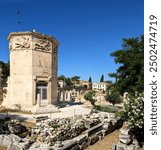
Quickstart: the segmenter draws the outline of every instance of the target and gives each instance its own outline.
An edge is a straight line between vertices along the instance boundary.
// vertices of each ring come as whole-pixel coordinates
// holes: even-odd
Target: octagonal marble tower
[[[46,109],[47,112],[47,106],[53,106],[57,100],[57,77],[58,55],[57,57],[59,43],[56,39],[50,36],[46,35],[36,32],[13,32],[8,35],[10,54],[10,76],[8,79],[7,94],[4,98],[2,105],[9,108],[14,108],[18,106],[23,110],[34,112],[36,109],[40,108]]]

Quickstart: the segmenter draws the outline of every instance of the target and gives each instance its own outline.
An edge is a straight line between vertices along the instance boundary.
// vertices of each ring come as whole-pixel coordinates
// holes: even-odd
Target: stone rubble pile
[[[138,141],[132,137],[131,133],[130,135],[130,131],[127,127],[123,127],[120,129],[119,142],[118,144],[113,144],[112,149],[113,150],[140,150],[140,147]]]
[[[21,124],[19,120],[13,120],[9,121],[5,123],[0,123],[0,134],[8,134],[13,133],[11,134],[16,134],[16,135],[21,133],[27,131],[27,128],[23,125]]]
[[[48,144],[53,145],[55,141],[62,141],[70,139],[77,136],[83,132],[86,128],[85,128],[83,120],[79,120],[75,121],[72,119],[60,118],[62,119],[49,119],[36,124],[36,127],[31,130],[31,137],[33,136],[37,136],[37,141],[39,141]]]
[[[27,131],[27,130],[25,126],[21,124],[19,120],[11,120],[10,124],[9,122],[8,124],[8,128],[10,132],[10,133],[15,134],[19,134],[23,132]]]
[[[116,129],[122,126],[122,122],[119,118],[115,118],[114,114],[108,113],[103,113],[99,112],[101,113],[94,113],[89,115],[85,115],[78,119],[74,118],[67,118],[49,119],[36,123],[36,126],[29,131],[28,135],[24,138],[20,138],[19,136],[12,134],[5,134],[7,133],[0,134],[0,145],[4,145],[4,146],[8,147],[8,150],[12,150],[12,146],[13,147],[17,150],[72,150],[79,150],[84,149],[90,145],[91,145],[104,138],[104,136],[112,132]],[[19,132],[16,127],[16,130],[14,130],[14,133],[19,133]],[[19,123],[17,122],[17,124],[21,124]],[[7,138],[8,140],[5,139]],[[16,147],[17,144],[17,149]]]

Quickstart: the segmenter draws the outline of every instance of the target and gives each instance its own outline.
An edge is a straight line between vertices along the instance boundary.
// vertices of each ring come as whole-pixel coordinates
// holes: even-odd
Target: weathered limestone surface
[[[17,127],[21,127],[23,129],[23,125],[17,120],[11,120],[10,122],[6,123],[6,127],[4,126],[5,124],[0,124],[0,128],[4,128],[4,133],[0,135],[0,145],[6,146],[10,150],[12,150],[12,147],[18,150],[24,149],[33,150],[47,150],[51,149],[56,150],[68,150],[66,149],[75,150],[84,149],[90,145],[91,145],[104,138],[104,136],[112,132],[117,126],[118,120],[114,122],[116,122],[116,124],[111,123],[114,119],[107,118],[108,114],[109,113],[102,114],[98,113],[94,113],[94,114],[85,115],[80,118],[59,118],[53,119],[45,117],[40,117],[40,121],[36,122],[36,126],[31,129],[27,127],[28,134],[22,137],[26,132],[24,132],[24,130],[17,130]],[[90,117],[91,123],[92,121],[92,126],[87,126],[87,129],[85,126],[87,120],[88,123]],[[115,146],[114,148],[118,147],[121,150],[122,146],[126,148],[126,144],[121,143],[120,142],[121,146],[113,145]],[[104,127],[104,125],[107,125],[107,128]],[[12,126],[12,129],[10,129],[10,126]],[[13,132],[14,130],[14,134],[10,134]],[[8,131],[7,135],[6,131]],[[131,148],[133,148],[132,145]],[[126,132],[125,130],[124,133]]]
[[[16,135],[12,134],[8,135],[1,134],[3,135],[0,135],[0,145],[2,145],[8,147],[8,146],[12,141],[16,143],[21,141],[21,138]]]
[[[23,150],[23,149],[20,145],[16,144],[15,144],[12,142],[11,141],[7,149],[8,150]]]
[[[120,132],[119,138],[120,142],[116,144],[113,144],[112,149],[113,150],[139,150],[140,148],[140,147],[137,140],[133,138],[132,137],[130,134],[130,130],[126,127],[122,127],[120,130],[121,134]]]
[[[38,82],[45,82],[47,85],[47,99],[42,101],[39,105],[43,104],[44,105],[49,105],[47,104],[53,105],[57,100],[57,64],[58,60],[57,56],[58,46],[59,44],[57,40],[53,37],[36,32],[11,32],[8,38],[9,42],[10,56],[10,76],[8,80],[7,94],[2,104],[4,106],[14,109],[18,106],[23,110],[31,111],[35,111],[36,106],[38,102],[38,98],[36,86]]]

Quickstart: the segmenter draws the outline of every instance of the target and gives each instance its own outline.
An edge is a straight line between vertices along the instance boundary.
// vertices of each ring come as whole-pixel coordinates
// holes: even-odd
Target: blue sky
[[[63,74],[69,77],[76,75],[82,76],[80,78],[87,81],[91,75],[93,81],[99,81],[102,74],[104,74],[106,80],[112,80],[108,77],[108,73],[115,72],[118,66],[114,62],[114,58],[110,57],[110,53],[121,48],[123,38],[137,37],[144,33],[144,5],[143,0],[0,0],[0,60],[7,62],[9,59],[9,54],[7,37],[10,32],[23,31],[32,31],[32,29],[36,29],[36,31],[53,36],[60,42],[58,58],[58,75]],[[19,10],[20,14],[16,14]]]

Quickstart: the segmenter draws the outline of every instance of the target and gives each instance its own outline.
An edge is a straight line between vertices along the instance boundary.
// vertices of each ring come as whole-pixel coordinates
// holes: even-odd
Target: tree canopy
[[[142,34],[142,36],[134,38],[123,39],[123,43],[122,45],[123,49],[115,51],[116,52],[111,53],[111,56],[114,57],[115,63],[120,65],[115,73],[109,73],[109,76],[112,77],[116,78],[116,79],[115,83],[111,86],[111,90],[120,92],[120,93],[122,96],[124,92],[135,93],[135,91],[141,93],[143,92],[144,84],[144,37]]]
[[[120,98],[120,93],[118,92],[113,92],[111,93],[106,95],[106,100],[111,103],[112,103],[114,107],[115,104],[117,104],[122,102],[121,96]]]
[[[71,78],[67,77],[64,76],[66,75],[60,75],[58,78],[58,80],[62,80],[66,82],[67,86],[70,86],[74,84],[71,82]]]
[[[94,99],[95,93],[94,91],[90,91],[84,95],[84,99],[86,99],[88,101],[94,106],[94,103],[97,101]]]
[[[71,80],[74,81],[79,81],[80,80],[80,76],[74,75],[76,76],[71,77]]]
[[[65,81],[66,77],[64,75],[60,75],[58,78],[58,80],[62,80]]]

